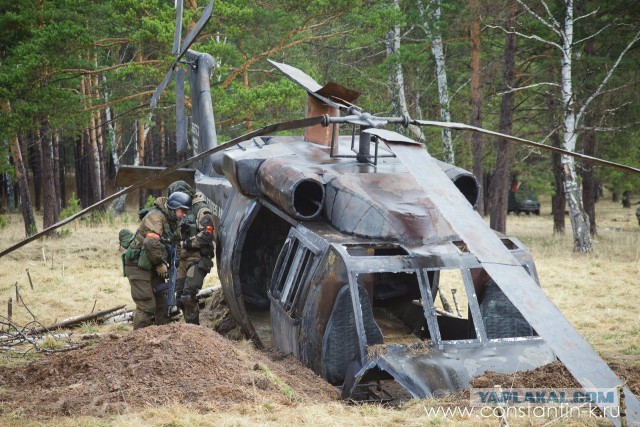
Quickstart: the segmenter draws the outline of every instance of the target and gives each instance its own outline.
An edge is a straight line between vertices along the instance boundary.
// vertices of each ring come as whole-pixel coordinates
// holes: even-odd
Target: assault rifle
[[[176,290],[177,272],[178,266],[177,249],[177,245],[173,242],[170,247],[170,252],[169,254],[170,262],[168,274],[168,287],[166,296],[167,302],[167,316],[172,318],[172,314],[176,309]]]

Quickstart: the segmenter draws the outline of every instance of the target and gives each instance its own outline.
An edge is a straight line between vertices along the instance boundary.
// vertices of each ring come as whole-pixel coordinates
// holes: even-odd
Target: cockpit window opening
[[[482,319],[487,339],[492,340],[507,338],[520,338],[531,337],[537,335],[533,329],[520,312],[507,297],[494,280],[485,270],[480,268],[471,270],[471,274],[475,289],[478,295],[479,307],[480,314]],[[525,264],[524,268],[530,274],[527,266]]]
[[[304,245],[294,232],[288,236],[279,259],[276,264],[276,274],[271,286],[271,294],[274,298],[291,317],[296,317],[296,310],[300,302],[303,292],[303,288],[307,278],[311,272],[316,257],[314,252],[308,247]]]
[[[394,244],[343,244],[348,254],[355,257],[360,256],[404,256],[409,255],[408,251],[400,245]]]

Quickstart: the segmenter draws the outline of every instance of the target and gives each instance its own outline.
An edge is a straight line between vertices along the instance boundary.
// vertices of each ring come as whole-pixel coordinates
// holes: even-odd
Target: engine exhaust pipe
[[[301,220],[313,220],[321,215],[324,203],[325,191],[323,182],[318,175],[312,172],[307,172],[278,158],[269,158],[260,165],[257,174],[257,181],[260,191],[291,216]]]
[[[472,206],[475,209],[479,201],[480,191],[480,185],[475,175],[468,171],[459,167],[437,160],[438,164],[469,202]]]

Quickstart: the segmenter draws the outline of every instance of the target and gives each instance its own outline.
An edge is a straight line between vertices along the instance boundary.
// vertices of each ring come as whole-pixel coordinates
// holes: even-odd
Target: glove
[[[168,276],[168,270],[167,265],[163,263],[163,264],[158,265],[156,268],[156,272],[160,278],[166,279]]]
[[[182,241],[180,247],[185,250],[189,250],[193,249],[192,242],[190,239],[188,240]]]

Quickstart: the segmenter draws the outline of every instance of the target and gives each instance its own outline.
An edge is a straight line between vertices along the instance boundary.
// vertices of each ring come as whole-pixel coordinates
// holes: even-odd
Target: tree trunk
[[[401,42],[400,27],[396,25],[386,35],[385,43],[386,47],[387,57],[390,63],[389,75],[391,99],[393,111],[393,114],[398,115],[409,116],[409,112],[405,94],[405,85],[402,67],[400,60],[400,48]],[[413,125],[409,125],[409,129],[415,138],[422,142],[426,140],[423,131],[417,126]],[[399,10],[399,4],[398,0],[392,0],[396,10]]]
[[[59,219],[59,215],[62,205],[61,183],[60,176],[61,178],[60,169],[60,139],[59,134],[57,131],[52,134],[52,157],[53,179],[54,188],[55,192],[57,216]]]
[[[13,178],[9,172],[4,174],[5,183],[5,187],[7,202],[7,208],[9,212],[13,212],[16,208],[15,197],[15,190],[14,185]],[[11,164],[11,156],[7,154],[7,164]],[[5,139],[5,146],[10,147],[9,139]]]
[[[561,156],[556,153],[552,153],[552,168],[554,176],[555,186],[555,194],[552,198],[553,229],[553,233],[561,235],[565,233],[565,214],[566,200],[564,196],[563,182],[561,160]],[[549,121],[552,127],[556,127],[556,119],[557,105],[556,98],[552,92],[547,92],[547,101]],[[555,147],[561,148],[561,139],[558,131],[554,130],[550,136],[551,143]]]
[[[418,0],[418,5],[423,23],[423,27],[428,39],[431,39],[431,49],[436,65],[436,76],[439,94],[440,112],[441,121],[451,122],[449,107],[450,102],[449,99],[445,57],[442,41],[442,37],[439,30],[441,11],[440,4],[440,0],[431,0],[430,5],[433,9],[432,17],[434,26],[438,31],[433,30],[427,17],[427,13],[421,0]],[[455,156],[453,147],[451,129],[442,128],[443,157],[445,162],[455,164]]]
[[[629,190],[625,190],[622,194],[622,207],[625,208],[631,208],[631,193]]]
[[[594,174],[594,165],[588,162],[582,162],[580,174],[582,179],[582,194],[585,212],[588,215],[590,227],[590,235],[593,237],[597,236],[596,217],[595,205],[597,197],[598,187]],[[581,138],[583,154],[591,156],[595,156],[596,141],[596,132],[594,129],[595,121],[593,111],[587,111],[584,115],[584,119],[587,130],[583,133]],[[592,56],[596,54],[595,38],[591,38],[585,41],[584,50],[586,58],[587,71],[583,83],[584,87],[591,91],[595,91],[597,86],[595,79],[595,73],[591,71],[591,63]],[[587,6],[586,2],[579,2],[576,7],[580,15],[586,14],[585,6]],[[593,1],[589,1],[590,5],[594,10],[598,7]]]
[[[58,177],[58,181],[60,185],[59,189],[60,191],[60,195],[61,209],[66,208],[67,206],[66,176],[66,165],[65,161],[66,155],[66,148],[63,142],[58,141],[59,158]]]
[[[40,138],[42,150],[41,165],[42,174],[43,204],[43,228],[45,229],[53,225],[58,221],[59,215],[58,201],[56,197],[55,184],[54,182],[55,178],[53,162],[53,136],[49,133],[48,124],[44,120]]]
[[[104,140],[104,129],[101,109],[94,112],[96,120],[96,126],[97,160],[99,168],[99,185],[100,199],[106,197],[106,185],[107,181],[106,170],[106,152]],[[91,79],[92,95],[92,99],[100,99],[98,75],[93,75]],[[94,52],[93,60],[95,69],[98,69],[97,53]],[[104,205],[99,209],[105,209]]]
[[[39,143],[40,135],[36,129],[35,133],[27,135],[23,134],[22,138],[23,142],[23,147],[26,143],[28,158],[28,163],[33,175],[34,195],[35,207],[36,211],[41,211],[42,207],[41,202],[41,185],[42,181],[41,164],[41,159],[42,155],[40,141]]]
[[[589,218],[590,230],[591,236],[597,236],[596,217],[595,206],[598,188],[594,175],[594,169],[592,164],[588,162],[581,163],[582,191],[584,205],[584,209]],[[585,117],[585,126],[590,129],[583,133],[582,142],[583,154],[591,156],[595,156],[596,137],[596,132],[592,129],[594,124],[593,115],[588,112]]]
[[[11,135],[9,138],[9,146],[15,170],[20,197],[20,201],[26,236],[30,236],[37,233],[37,229],[31,203],[31,200],[26,172],[23,160],[19,142],[17,135]],[[8,101],[0,101],[0,107],[6,116],[11,116],[11,109]]]
[[[471,125],[478,127],[482,127],[481,107],[480,80],[480,22],[478,0],[470,0],[470,8],[473,19],[470,28],[471,52]],[[472,132],[471,135],[473,155],[473,173],[479,181],[480,187],[479,201],[476,210],[481,216],[485,215],[484,195],[485,191],[483,168],[483,144],[482,135],[477,132]]]
[[[563,149],[574,152],[577,138],[577,126],[575,106],[575,96],[572,83],[572,55],[573,33],[573,0],[565,0],[565,7],[564,32],[561,69],[562,75],[562,100],[564,112],[563,128]],[[564,191],[569,209],[574,241],[574,252],[592,252],[589,219],[584,211],[579,183],[576,174],[574,157],[562,155],[561,160],[563,175]]]
[[[101,168],[100,155],[98,145],[96,113],[93,110],[90,114],[89,143],[89,164],[91,165],[89,170],[92,188],[92,204],[102,199],[101,180]],[[93,90],[92,80],[91,76],[87,76],[83,79],[85,82],[85,93],[87,97],[89,109],[93,104],[92,100],[94,95]]]
[[[490,227],[499,232],[506,233],[506,219],[508,207],[508,196],[510,180],[510,173],[509,168],[511,144],[504,139],[499,139],[497,145],[497,156],[496,165],[490,190],[491,198]],[[515,92],[508,90],[515,87],[515,71],[516,35],[512,33],[506,33],[505,38],[503,84],[506,92],[502,97],[500,114],[499,133],[511,134],[515,96]],[[508,12],[507,28],[511,28],[515,24],[516,10],[515,6],[511,5]]]

